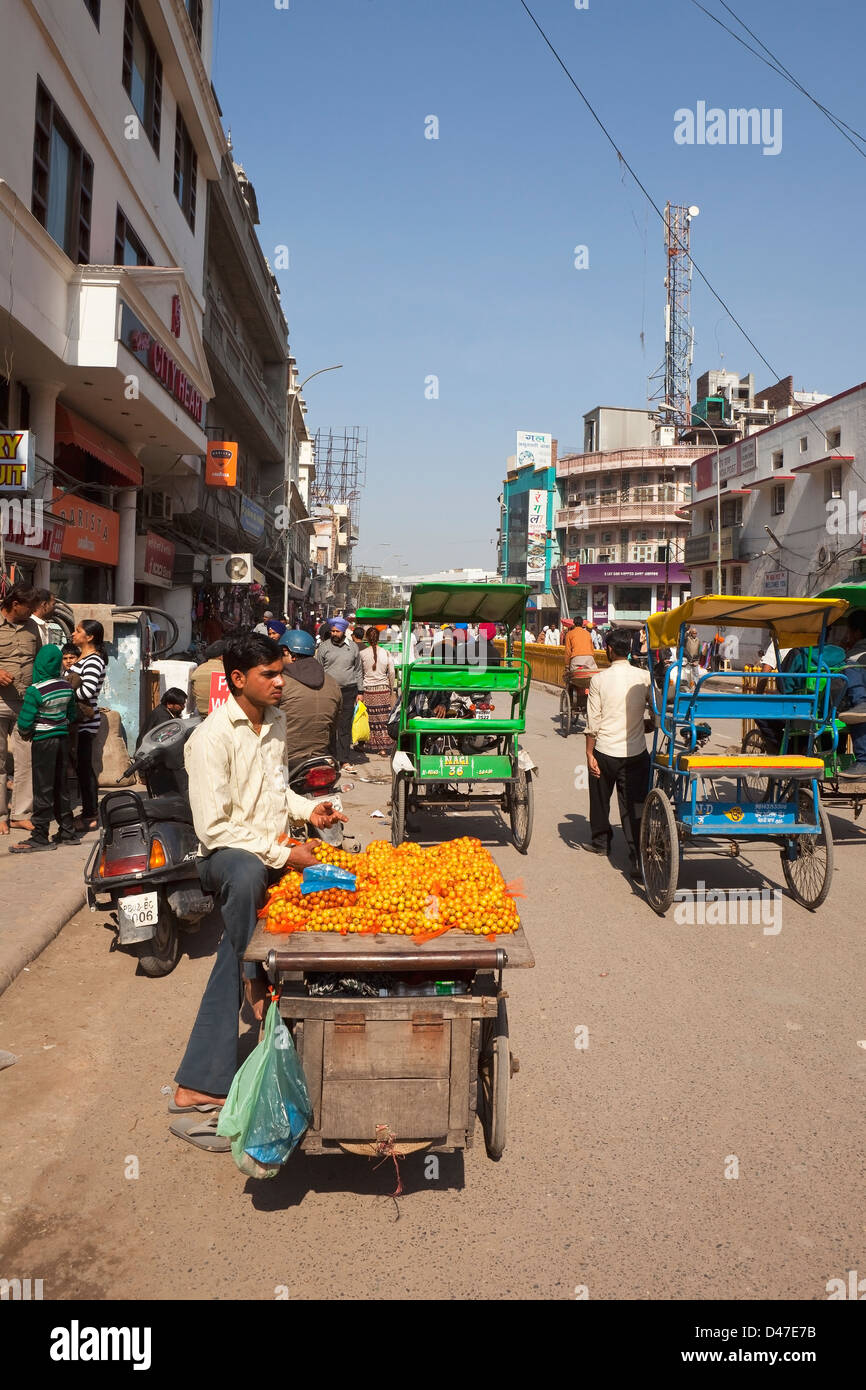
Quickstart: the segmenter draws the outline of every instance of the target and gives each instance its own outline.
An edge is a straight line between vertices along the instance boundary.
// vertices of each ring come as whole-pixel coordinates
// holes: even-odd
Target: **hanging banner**
[[[543,490],[530,490],[528,506],[526,577],[527,582],[544,582],[546,575],[547,529],[547,492]]]
[[[207,486],[236,487],[237,478],[238,446],[236,442],[226,441],[208,441],[206,456],[206,472],[205,481]]]

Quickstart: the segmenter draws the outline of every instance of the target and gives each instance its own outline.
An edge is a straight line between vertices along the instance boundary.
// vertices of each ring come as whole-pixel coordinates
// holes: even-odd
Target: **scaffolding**
[[[352,426],[338,429],[321,427],[316,431],[314,438],[315,473],[310,485],[310,511],[335,505],[348,505],[353,531],[358,529],[361,493],[366,481],[367,428]]]

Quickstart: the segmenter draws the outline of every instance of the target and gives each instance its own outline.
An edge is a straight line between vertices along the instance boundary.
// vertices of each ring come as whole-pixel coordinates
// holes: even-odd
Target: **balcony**
[[[583,529],[601,524],[618,525],[637,524],[647,521],[663,521],[673,524],[683,524],[683,518],[677,514],[677,508],[682,506],[686,499],[682,495],[677,498],[662,502],[629,502],[603,505],[599,504],[568,507],[555,511],[554,524],[556,529],[575,528]]]
[[[285,408],[274,401],[262,380],[249,364],[241,343],[224,312],[213,299],[208,298],[204,321],[204,342],[211,364],[223,378],[232,395],[236,409],[243,414],[252,433],[259,437],[259,451],[265,459],[279,464],[284,461],[286,435]]]
[[[652,468],[687,467],[706,452],[705,448],[685,445],[628,449],[588,453],[572,456],[561,456],[558,460],[556,470],[557,478],[609,472],[640,471]]]

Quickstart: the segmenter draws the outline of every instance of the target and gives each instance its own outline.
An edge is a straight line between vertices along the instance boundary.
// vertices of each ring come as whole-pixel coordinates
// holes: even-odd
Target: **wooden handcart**
[[[300,1146],[305,1153],[374,1153],[382,1136],[394,1135],[398,1154],[426,1148],[434,1152],[451,1152],[472,1147],[476,1113],[481,1120],[488,1156],[498,1160],[505,1147],[509,1082],[518,1065],[510,1047],[503,969],[535,965],[522,928],[493,942],[454,929],[421,945],[404,936],[295,932],[285,936],[270,934],[258,925],[244,959],[262,963],[272,984],[280,989],[280,1011],[290,1030],[304,1069],[314,1116]],[[375,981],[389,993],[367,998],[344,991],[318,996],[310,993],[311,982],[337,978]],[[419,973],[438,981],[462,981],[468,992],[451,994],[393,993],[414,987],[404,978]]]

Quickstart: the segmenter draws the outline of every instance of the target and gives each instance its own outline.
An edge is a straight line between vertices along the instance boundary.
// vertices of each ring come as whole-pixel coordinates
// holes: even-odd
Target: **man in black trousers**
[[[628,658],[632,644],[632,632],[613,629],[606,643],[610,667],[591,678],[587,704],[586,742],[589,783],[591,842],[582,846],[585,850],[601,855],[609,855],[613,833],[609,818],[610,799],[615,786],[617,791],[620,818],[629,853],[631,877],[640,881],[639,842],[640,820],[649,782],[650,760],[646,745],[644,719],[650,696],[650,677],[648,671],[630,664]]]

